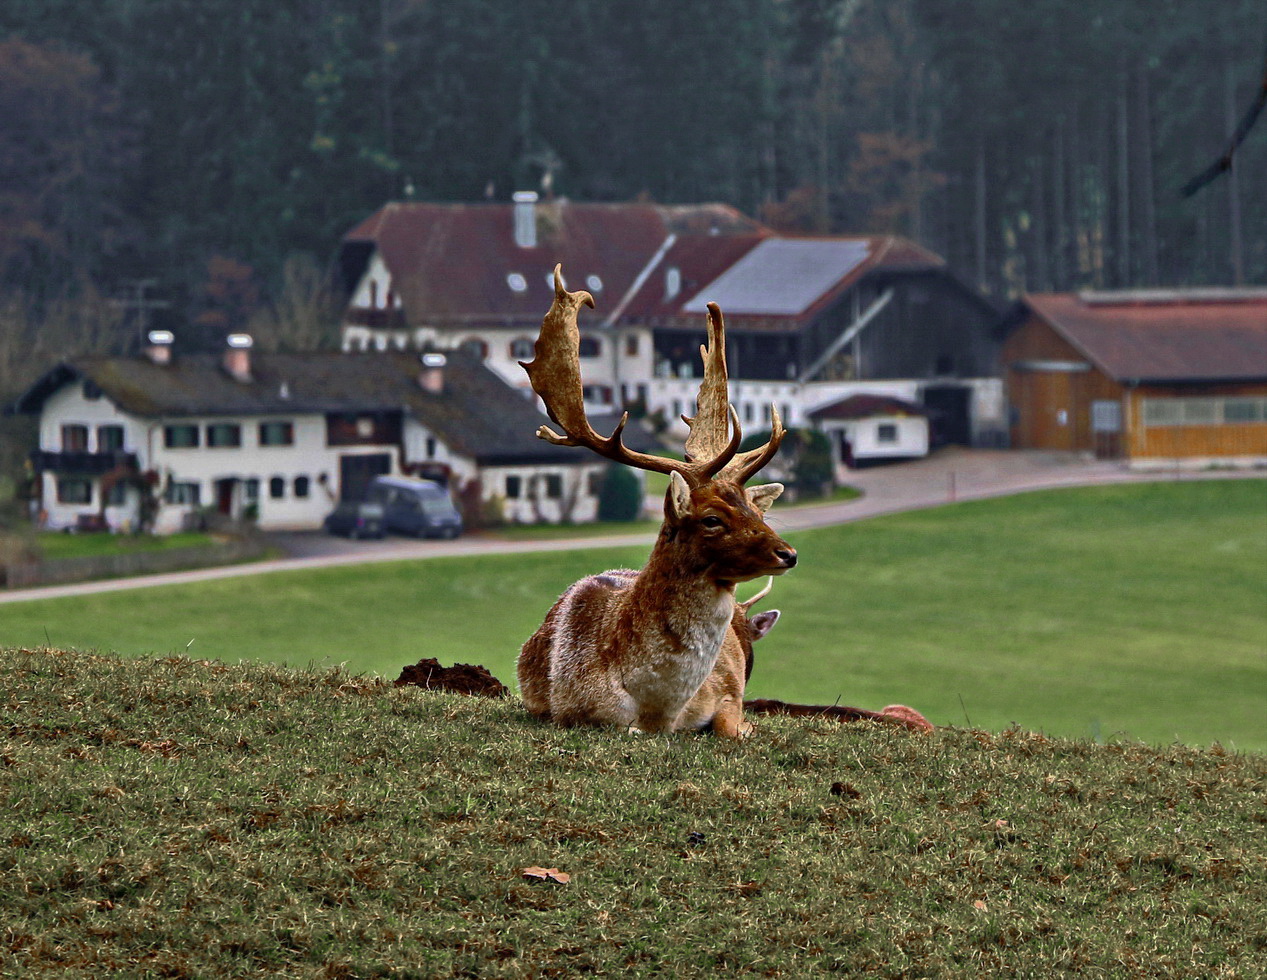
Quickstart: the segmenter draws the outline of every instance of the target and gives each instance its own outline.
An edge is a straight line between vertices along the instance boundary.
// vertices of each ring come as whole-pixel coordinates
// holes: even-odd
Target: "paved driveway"
[[[949,447],[921,460],[854,471],[848,481],[863,491],[863,497],[848,502],[792,507],[775,505],[770,520],[782,533],[833,525],[899,511],[921,509],[954,501],[992,497],[1046,488],[1131,482],[1225,478],[1264,478],[1263,471],[1135,472],[1110,461],[1088,460],[1074,454],[1008,450],[980,450]],[[0,606],[7,603],[267,573],[286,570],[447,556],[650,545],[655,537],[645,532],[576,539],[509,541],[492,536],[467,536],[451,541],[389,537],[381,541],[349,541],[316,531],[272,536],[287,557],[277,560],[167,574],[0,592]]]

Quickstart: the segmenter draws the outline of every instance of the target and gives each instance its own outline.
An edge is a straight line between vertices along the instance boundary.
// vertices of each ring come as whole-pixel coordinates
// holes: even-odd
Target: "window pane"
[[[1143,417],[1145,426],[1170,426],[1182,424],[1183,413],[1182,404],[1178,399],[1161,400],[1157,399],[1144,399],[1143,404]]]
[[[240,426],[236,424],[222,423],[207,426],[207,447],[223,448],[241,446],[241,435]]]
[[[57,481],[57,490],[58,502],[66,504],[89,504],[91,499],[91,485],[88,480],[77,478],[62,478]]]
[[[85,425],[62,425],[62,452],[81,452],[87,450],[88,430]]]
[[[284,446],[293,444],[293,424],[289,422],[282,422],[264,422],[259,424],[259,445],[264,446]]]
[[[164,496],[168,503],[192,506],[198,506],[200,502],[200,485],[192,482],[174,482],[169,484]]]
[[[284,497],[285,489],[285,480],[281,477],[272,477],[269,482],[269,487],[270,497],[274,499],[279,499]]]
[[[296,498],[307,498],[309,494],[310,484],[310,478],[305,475],[295,477],[293,485],[293,493]]]
[[[113,425],[105,425],[99,427],[97,431],[97,440],[98,452],[116,452],[123,450],[124,440],[124,431],[121,426]]]
[[[521,477],[516,475],[511,475],[506,477],[505,488],[505,494],[508,499],[519,499],[521,492]]]
[[[194,425],[174,425],[165,427],[164,432],[164,446],[169,449],[182,448],[193,448],[199,446],[199,428]]]
[[[1224,403],[1223,413],[1225,422],[1232,423],[1258,422],[1264,420],[1264,410],[1267,406],[1267,398],[1229,398]]]
[[[1218,399],[1183,399],[1183,423],[1190,425],[1213,425],[1218,424],[1220,420],[1219,403]]]

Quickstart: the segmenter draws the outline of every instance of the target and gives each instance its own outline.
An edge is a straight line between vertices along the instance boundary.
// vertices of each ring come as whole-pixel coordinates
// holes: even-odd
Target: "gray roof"
[[[787,239],[772,238],[762,241],[682,307],[685,312],[705,313],[707,302],[716,302],[726,314],[795,316],[804,312],[867,259],[870,253],[870,241],[866,239]]]
[[[215,356],[178,356],[165,366],[141,357],[87,357],[67,361],[46,373],[12,405],[15,412],[38,414],[48,396],[66,384],[87,378],[123,411],[144,418],[172,418],[202,416],[258,416],[399,411],[413,416],[456,452],[487,465],[530,462],[591,463],[597,458],[585,449],[554,446],[535,437],[536,428],[550,421],[538,411],[535,396],[509,385],[472,355],[459,350],[447,352],[443,392],[436,395],[421,388],[419,355],[401,352],[278,354],[251,352],[251,380],[242,383],[229,375]],[[626,445],[646,451],[655,449],[654,441],[644,428],[632,422],[626,432]],[[605,420],[593,419],[594,426],[602,431]]]

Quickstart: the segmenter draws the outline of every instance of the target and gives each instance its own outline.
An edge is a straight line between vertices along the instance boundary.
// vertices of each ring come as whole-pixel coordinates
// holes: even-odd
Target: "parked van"
[[[456,538],[463,530],[462,520],[452,501],[446,488],[433,481],[403,477],[377,476],[371,481],[365,500],[381,505],[384,512],[384,525],[388,531],[418,536]]]

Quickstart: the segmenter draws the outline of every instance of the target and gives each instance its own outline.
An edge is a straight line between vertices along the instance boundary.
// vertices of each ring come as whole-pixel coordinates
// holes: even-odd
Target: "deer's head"
[[[590,293],[566,291],[557,265],[554,273],[555,299],[544,319],[533,362],[521,362],[552,420],[563,429],[563,435],[544,425],[538,429],[537,436],[556,445],[583,446],[605,458],[637,468],[670,475],[670,482],[666,495],[661,540],[692,574],[704,574],[724,585],[772,574],[780,574],[796,565],[797,553],[765,523],[764,514],[784,488],[778,482],[747,488],[743,485],[772,459],[786,433],[776,408],[771,405],[771,437],[764,446],[739,454],[742,437],[738,417],[728,400],[723,317],[718,306],[708,303],[708,345],[700,347],[705,367],[694,418],[682,417],[690,429],[683,462],[632,450],[624,446],[621,436],[629,415],[625,412],[612,434],[604,438],[592,428],[584,411],[579,360],[578,308],[595,305]]]

